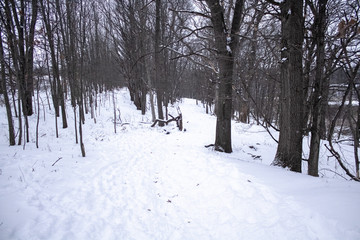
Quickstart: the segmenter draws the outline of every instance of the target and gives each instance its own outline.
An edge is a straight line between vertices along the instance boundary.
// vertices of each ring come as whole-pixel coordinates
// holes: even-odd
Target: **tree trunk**
[[[54,92],[53,97],[54,106],[57,116],[59,116],[59,105],[61,108],[61,112],[63,125],[63,129],[68,127],[67,120],[65,105],[64,95],[63,91],[63,87],[60,80],[60,75],[59,66],[56,55],[54,38],[53,35],[54,33],[50,23],[50,16],[49,12],[50,8],[48,0],[46,5],[44,4],[44,0],[40,1],[41,10],[46,31],[46,36],[49,44],[52,67],[53,76],[54,80],[54,88],[52,91]]]
[[[226,56],[220,56],[229,59],[222,59],[219,65],[220,73],[220,78],[221,78],[218,90],[219,92],[219,97],[217,107],[216,137],[215,142],[215,148],[220,151],[228,153],[232,153],[231,134],[231,129],[232,107],[232,80],[234,60],[233,56]]]
[[[279,142],[276,155],[273,164],[284,167],[289,167],[291,171],[301,172],[302,154],[303,119],[303,101],[304,95],[302,59],[303,54],[302,47],[304,35],[303,32],[303,1],[293,0],[287,0],[281,4],[281,20],[282,38],[281,42],[282,46],[281,53],[281,82],[280,131]]]
[[[17,100],[19,114],[18,117],[18,125],[19,131],[18,136],[19,136],[17,145],[18,144],[20,146],[22,142],[22,132],[23,134],[22,127],[22,118],[21,109],[22,111],[21,106],[21,101],[19,97],[18,98],[18,102]],[[18,94],[19,96],[19,93]]]
[[[161,64],[160,59],[160,19],[160,12],[161,4],[160,0],[156,0],[156,16],[155,37],[155,48],[154,46],[155,53],[155,57],[154,55],[155,61],[155,74],[156,88],[158,113],[158,119],[164,120],[163,107],[163,88],[164,88],[163,84],[163,80],[161,75],[159,72],[161,68],[160,67]],[[159,122],[159,126],[164,126],[164,122]]]
[[[83,139],[82,120],[84,117],[83,108],[82,110],[83,106],[81,105],[79,105],[79,129],[80,143],[80,147],[82,155],[82,157],[85,157],[86,156],[84,142],[83,144]]]
[[[33,0],[31,6],[32,10],[28,36],[27,34],[26,38],[26,42],[25,40],[26,46],[26,77],[25,82],[26,80],[25,88],[26,114],[24,113],[27,116],[31,116],[33,113],[32,101],[32,97],[34,90],[33,70],[34,60],[33,53],[34,55],[34,46],[35,40],[34,42],[35,34],[35,28],[37,20],[38,8],[38,2],[37,0]]]
[[[150,99],[149,98],[150,103],[150,107],[152,118],[152,122],[155,122],[156,118],[154,102],[154,99],[152,87],[152,82],[150,76],[149,70],[147,65],[145,63],[144,69],[145,67],[145,73],[147,78],[147,82],[149,87],[149,91]]]
[[[34,45],[35,27],[37,19],[37,9],[38,5],[36,0],[29,2],[22,0],[16,5],[14,1],[5,0],[4,4],[2,4],[4,11],[1,20],[6,30],[8,43],[10,50],[13,63],[17,77],[19,93],[19,97],[21,98],[23,114],[28,117],[33,114],[32,104],[33,82],[33,57]],[[28,8],[31,4],[31,14],[29,14]],[[26,22],[30,20],[30,24]]]
[[[4,53],[3,44],[1,33],[1,27],[0,30],[0,58],[1,64],[0,62],[1,70],[1,82],[0,80],[2,93],[4,95],[4,99],[7,115],[8,124],[9,136],[9,144],[12,146],[16,144],[15,141],[14,125],[13,122],[11,107],[7,91],[6,82],[6,77]]]
[[[215,47],[217,51],[217,59],[219,71],[218,80],[219,82],[217,90],[218,97],[216,105],[216,110],[217,118],[216,129],[215,150],[222,151],[228,153],[232,153],[231,134],[232,103],[233,66],[234,68],[234,57],[237,51],[239,39],[237,32],[239,31],[243,8],[244,0],[237,0],[235,4],[231,26],[229,33],[225,24],[224,13],[224,9],[218,0],[205,0],[210,10],[211,18],[215,42]],[[229,6],[227,7],[231,8],[234,6]]]
[[[358,148],[359,148],[360,129],[360,106],[359,104],[357,111],[357,119],[355,129],[353,132],[354,136],[354,148],[355,166],[356,176],[359,180],[360,178],[360,165]]]
[[[325,46],[324,41],[325,35],[326,13],[326,8],[327,0],[319,0],[319,7],[318,16],[315,16],[316,32],[316,42],[317,48],[316,55],[316,69],[313,92],[313,103],[311,135],[310,152],[308,162],[308,173],[309,175],[318,177],[318,167],[320,146],[321,132],[321,108],[323,106],[322,101],[321,93],[323,90],[323,82],[325,62]]]

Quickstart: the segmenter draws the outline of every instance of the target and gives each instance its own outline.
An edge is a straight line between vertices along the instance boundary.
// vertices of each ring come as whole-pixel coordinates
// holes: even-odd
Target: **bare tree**
[[[13,120],[12,115],[11,107],[8,95],[8,90],[6,82],[7,78],[6,77],[6,66],[4,53],[3,42],[2,33],[1,35],[2,27],[0,23],[0,58],[1,64],[0,62],[1,71],[0,75],[1,79],[0,81],[1,85],[1,90],[2,90],[1,94],[3,94],[4,98],[7,115],[8,124],[9,136],[9,143],[11,146],[15,145],[15,137]]]
[[[82,2],[76,2],[68,0],[63,4],[58,0],[55,0],[56,12],[59,19],[59,24],[62,41],[64,64],[66,71],[66,77],[69,83],[71,98],[71,103],[74,113],[75,137],[77,143],[79,143],[78,131],[79,129],[80,141],[80,147],[83,157],[85,157],[85,150],[82,135],[82,125],[85,119],[84,117],[83,86],[83,79],[81,74],[83,70],[83,43],[84,31],[82,19],[84,15],[84,11]],[[78,110],[78,120],[77,117],[77,108]]]
[[[270,1],[280,7],[281,27],[281,86],[280,109],[280,130],[279,141],[276,155],[273,164],[284,167],[289,167],[292,171],[301,172],[302,154],[303,122],[303,112],[304,106],[303,102],[304,96],[303,69],[302,62],[303,52],[302,48],[304,36],[303,27],[303,1],[295,0],[287,0],[280,3],[274,1]]]
[[[17,81],[19,98],[21,102],[23,115],[25,116],[26,141],[29,142],[29,129],[28,116],[33,114],[32,102],[33,86],[33,66],[34,60],[33,56],[34,52],[34,46],[35,28],[37,20],[38,8],[38,4],[37,0],[29,1],[22,0],[18,1],[12,1],[6,0],[0,3],[3,11],[0,11],[0,18],[5,29],[7,40],[11,54],[12,61],[16,76]],[[19,143],[21,142],[21,138],[19,138]]]
[[[155,15],[155,26],[154,47],[154,68],[156,87],[157,106],[158,112],[158,119],[163,120],[164,120],[163,107],[164,85],[164,80],[165,80],[159,71],[160,71],[161,60],[160,55],[160,37],[161,32],[160,25],[161,17],[160,13],[161,7],[161,2],[160,0],[156,0],[155,3],[156,3],[155,10],[156,14]],[[160,121],[158,126],[164,126],[164,122]]]
[[[52,73],[54,81],[50,83],[52,95],[52,98],[56,114],[56,117],[60,116],[59,107],[61,107],[61,111],[62,117],[63,128],[68,128],[65,103],[63,85],[60,79],[60,71],[59,62],[57,57],[55,41],[54,36],[56,36],[55,31],[56,33],[55,25],[58,23],[53,19],[56,13],[51,11],[51,9],[55,9],[55,5],[54,2],[42,0],[40,0],[40,8],[46,36],[49,47],[51,62]]]
[[[324,41],[325,39],[326,17],[326,10],[327,0],[318,0],[318,9],[316,10],[312,3],[311,3],[315,19],[314,20],[314,31],[313,35],[316,47],[316,68],[313,91],[312,92],[312,122],[311,133],[310,152],[308,162],[308,174],[314,176],[318,176],[318,167],[320,147],[321,132],[321,110],[323,98],[321,93],[325,91],[324,87],[325,55],[325,45]]]
[[[225,6],[228,8],[234,7],[231,25],[227,26],[224,16],[226,11],[219,1],[215,0],[207,0],[206,2],[210,10],[211,21],[213,26],[213,30],[215,46],[217,53],[217,61],[219,70],[218,77],[218,92],[217,113],[216,135],[215,144],[215,150],[222,151],[228,153],[232,153],[231,134],[232,105],[233,77],[234,60],[236,55],[239,40],[238,31],[239,31],[243,10],[244,0],[238,0],[235,2],[235,6]]]
[[[345,4],[342,12],[341,19],[337,18],[338,23],[337,30],[337,41],[333,44],[335,45],[334,49],[338,49],[336,56],[336,61],[332,64],[335,64],[342,69],[345,75],[346,82],[342,85],[346,85],[346,89],[341,96],[341,101],[337,108],[335,115],[331,120],[328,136],[328,145],[327,147],[331,154],[334,156],[341,167],[350,178],[356,181],[360,181],[360,168],[358,148],[359,146],[360,107],[352,105],[354,101],[359,102],[360,98],[358,82],[360,69],[359,52],[358,44],[360,35],[359,24],[359,17],[358,13],[360,9],[360,5],[358,1],[350,1]],[[343,132],[343,128],[347,128],[351,135],[352,139],[350,140],[353,147],[353,154],[355,165],[354,173],[348,162],[348,159],[342,155],[339,150],[341,147],[334,138],[335,132],[338,136],[338,140],[342,136],[349,137],[347,133]],[[347,127],[344,127],[345,122],[347,122]],[[335,129],[340,125],[340,130]],[[343,118],[340,124],[339,123],[341,117]]]

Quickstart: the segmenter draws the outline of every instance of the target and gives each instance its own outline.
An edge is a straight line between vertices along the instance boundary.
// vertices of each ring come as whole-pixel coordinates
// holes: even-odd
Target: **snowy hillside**
[[[81,157],[80,147],[75,144],[72,114],[69,115],[69,129],[59,129],[60,137],[55,137],[53,110],[41,109],[39,150],[35,145],[35,132],[36,114],[30,118],[31,142],[23,146],[8,147],[6,113],[4,107],[0,107],[0,239],[137,239],[141,240],[152,239],[195,239],[277,239],[360,239],[360,184],[338,178],[327,172],[322,172],[322,178],[315,178],[270,166],[277,146],[264,129],[255,125],[233,124],[233,154],[228,154],[216,152],[203,146],[214,142],[216,117],[205,114],[204,109],[193,100],[185,99],[179,105],[183,114],[185,131],[180,133],[173,122],[164,128],[151,128],[150,115],[142,116],[129,101],[128,92],[123,89],[116,94],[121,123],[117,125],[117,134],[114,133],[112,99],[102,96],[97,112],[96,124],[88,115],[84,127],[86,158]],[[321,154],[323,168],[335,169],[336,165],[324,150]],[[169,109],[176,116],[176,107]]]

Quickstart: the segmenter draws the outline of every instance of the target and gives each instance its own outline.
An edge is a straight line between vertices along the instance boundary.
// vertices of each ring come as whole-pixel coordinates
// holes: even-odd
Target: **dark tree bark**
[[[53,100],[54,106],[56,112],[56,116],[59,116],[59,105],[61,108],[62,120],[63,124],[63,128],[67,128],[68,126],[65,106],[64,93],[62,84],[60,80],[60,73],[59,66],[56,55],[54,36],[54,30],[51,25],[50,20],[50,9],[51,7],[48,1],[41,0],[40,3],[41,7],[41,11],[46,32],[47,41],[48,41],[51,59],[54,82],[52,85]]]
[[[30,2],[23,0],[19,2],[5,0],[5,16],[2,16],[2,20],[6,30],[12,56],[19,86],[20,97],[22,102],[23,113],[25,117],[33,114],[32,102],[33,86],[33,59],[34,45],[35,27],[37,19],[38,8],[38,4],[36,0]]]
[[[303,54],[302,47],[304,35],[303,30],[303,1],[295,0],[286,0],[280,4],[281,12],[281,29],[282,33],[281,40],[281,84],[280,129],[279,142],[276,155],[273,164],[284,167],[289,167],[291,171],[301,172],[302,154],[303,121],[304,95],[303,73],[302,60]]]
[[[33,114],[32,100],[33,88],[33,57],[34,47],[35,27],[37,19],[38,8],[38,4],[36,0],[31,1],[31,3],[28,1],[22,0],[18,2],[6,0],[2,4],[4,11],[1,11],[0,18],[6,30],[7,40],[11,54],[12,62],[16,73],[18,93],[18,98],[22,106],[22,110],[25,120],[25,129],[26,141],[29,142],[29,129],[28,116]],[[21,137],[19,137],[19,143],[21,143]]]
[[[326,5],[328,0],[319,0],[318,5],[318,11],[315,16],[315,39],[317,48],[316,53],[316,68],[314,84],[313,91],[313,99],[312,122],[311,133],[310,152],[308,162],[308,173],[309,175],[318,177],[318,167],[320,147],[321,133],[321,120],[322,118],[321,113],[322,113],[321,109],[323,106],[322,102],[323,100],[321,94],[324,90],[323,83],[324,79],[325,55],[325,42],[324,44],[326,21]]]
[[[2,94],[4,95],[4,99],[7,115],[8,124],[9,136],[9,144],[12,146],[16,144],[15,141],[14,125],[13,122],[11,107],[7,91],[6,80],[6,74],[5,65],[6,67],[4,55],[3,42],[1,32],[2,29],[0,27],[0,58],[1,64],[0,62],[1,70],[1,81],[0,79]]]
[[[231,132],[232,104],[232,90],[234,61],[238,46],[239,38],[237,33],[238,33],[242,16],[244,0],[236,0],[230,31],[225,24],[224,13],[224,9],[218,0],[205,0],[210,10],[212,24],[215,43],[215,47],[217,52],[217,60],[219,72],[218,77],[219,85],[217,90],[218,94],[217,111],[216,109],[217,119],[216,130],[215,149],[221,151],[228,153],[232,153]]]
[[[161,2],[160,0],[156,0],[156,11],[155,30],[155,34],[154,49],[155,53],[154,55],[155,61],[154,72],[155,70],[156,91],[158,114],[158,119],[163,120],[164,120],[163,107],[163,88],[164,90],[163,77],[159,72],[161,68],[160,67],[161,63],[160,58],[160,33],[161,35],[160,28],[160,24],[161,18],[160,14]],[[159,126],[164,126],[164,122],[159,122]]]

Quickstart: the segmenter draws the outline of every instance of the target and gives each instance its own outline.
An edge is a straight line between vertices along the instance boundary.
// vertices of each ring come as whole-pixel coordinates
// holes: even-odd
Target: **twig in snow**
[[[204,148],[214,147],[216,145],[214,144],[209,144],[204,146],[206,147]]]
[[[327,168],[323,168],[319,170],[319,172],[322,171],[329,171],[337,175],[338,176],[342,177],[343,179],[348,180],[348,179],[343,176],[335,171],[332,170]]]
[[[57,159],[52,165],[53,166],[60,160],[63,158],[61,157]]]
[[[35,170],[34,167],[38,160],[32,165],[32,172],[36,171]]]
[[[19,165],[18,167],[21,173],[25,183],[26,183],[26,180],[22,170]]]

